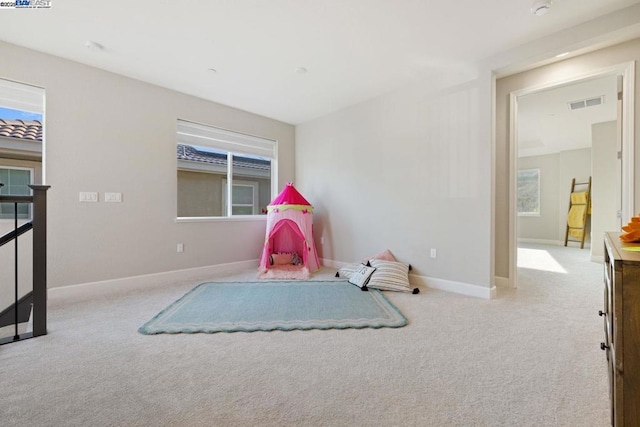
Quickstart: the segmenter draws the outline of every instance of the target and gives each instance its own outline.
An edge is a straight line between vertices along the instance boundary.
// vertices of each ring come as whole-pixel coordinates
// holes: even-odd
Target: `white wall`
[[[517,221],[517,235],[519,240],[524,241],[538,241],[557,242],[561,239],[558,232],[560,219],[559,212],[559,179],[560,167],[559,163],[560,159],[559,153],[537,156],[531,156],[518,158],[518,169],[540,169],[540,216],[518,216]]]
[[[315,204],[315,229],[318,236],[324,236],[324,244],[318,247],[322,258],[353,263],[388,247],[399,260],[413,264],[416,275],[482,287],[487,293],[490,286],[491,226],[490,206],[491,176],[491,153],[488,129],[481,125],[481,111],[490,110],[481,104],[490,93],[490,79],[475,79],[463,84],[427,88],[419,84],[352,107],[296,127],[296,151],[297,179],[309,200]],[[429,258],[430,248],[437,248],[437,259]]]
[[[176,120],[180,118],[277,140],[279,148],[279,186],[294,178],[294,128],[290,125],[52,56],[0,42],[0,77],[42,87],[46,90],[45,181],[49,185],[48,266],[50,287],[82,283],[254,259],[258,258],[263,240],[265,223],[263,218],[250,221],[223,221],[203,223],[176,223],[177,189],[175,143]],[[78,203],[79,191],[98,191],[101,199],[100,203]],[[103,192],[122,192],[124,203],[103,203]],[[176,253],[176,243],[184,243],[185,253]]]
[[[591,247],[591,256],[595,259],[602,259],[604,255],[604,248],[602,242],[603,234],[608,231],[620,230],[617,218],[617,205],[615,191],[620,186],[615,182],[618,178],[616,173],[617,153],[616,139],[617,135],[617,124],[614,120],[609,122],[599,123],[592,125],[592,148],[593,152],[592,161],[593,178],[592,193],[592,211],[591,236],[594,243]]]

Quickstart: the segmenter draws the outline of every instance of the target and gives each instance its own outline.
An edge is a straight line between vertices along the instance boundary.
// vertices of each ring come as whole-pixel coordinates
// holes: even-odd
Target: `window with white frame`
[[[518,200],[517,198],[518,215],[523,216],[540,216],[540,169],[524,169],[518,171],[517,188]]]
[[[4,184],[0,189],[0,195],[27,196],[32,194],[29,185],[33,183],[33,169],[26,168],[12,167],[4,166],[0,165],[0,183]],[[0,203],[0,219],[15,219],[15,209],[16,205],[13,203]],[[17,204],[18,214],[18,219],[30,219],[31,215],[30,208],[30,204],[24,203]]]
[[[266,207],[272,199],[275,186],[275,172],[277,147],[275,141],[181,120],[178,120],[176,153],[178,194],[177,199],[177,218],[197,218],[259,215],[266,212]]]

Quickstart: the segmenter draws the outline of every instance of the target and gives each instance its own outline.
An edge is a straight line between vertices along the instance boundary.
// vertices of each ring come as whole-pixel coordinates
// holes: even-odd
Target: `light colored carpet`
[[[548,251],[568,273],[520,269],[521,284],[518,290],[500,290],[498,299],[490,301],[422,288],[420,295],[385,293],[410,321],[404,328],[254,332],[248,333],[144,336],[136,328],[195,285],[191,282],[63,302],[50,296],[49,335],[0,347],[0,421],[3,426],[473,426],[607,426],[609,421],[606,364],[599,346],[604,328],[597,314],[602,299],[601,266],[587,261],[588,251],[572,248],[532,248]],[[255,269],[225,278],[229,280],[255,280]],[[332,277],[333,270],[323,270],[313,278]]]

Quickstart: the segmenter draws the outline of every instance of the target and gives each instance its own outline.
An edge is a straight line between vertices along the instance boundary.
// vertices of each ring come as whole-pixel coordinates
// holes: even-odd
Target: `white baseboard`
[[[509,278],[505,277],[495,276],[494,278],[494,282],[497,288],[498,287],[502,287],[507,288],[511,287],[510,283]]]
[[[540,245],[564,246],[564,241],[556,240],[545,239],[525,238],[518,238],[517,241],[519,243],[542,244]]]
[[[187,280],[206,280],[214,276],[230,274],[253,267],[258,268],[259,259],[186,269],[136,276],[58,287],[48,289],[49,299],[65,299],[73,297],[96,296],[107,294],[116,291],[131,289],[142,289]],[[490,288],[466,283],[413,274],[409,274],[410,284],[417,286],[421,286],[469,296],[491,299],[495,297],[496,286]],[[338,269],[348,263],[327,259],[322,259],[322,264],[327,267]]]
[[[172,283],[179,281],[195,280],[208,280],[212,276],[216,276],[235,273],[255,266],[257,273],[259,259],[251,260],[171,271],[94,282],[50,288],[48,290],[48,295],[50,299],[65,299],[73,297],[92,296],[104,295],[115,291],[131,289],[142,289]]]
[[[350,264],[351,263],[347,263],[333,260],[324,258],[320,259],[322,266],[338,269],[342,267]]]
[[[470,296],[488,299],[494,298],[496,293],[495,287],[488,288],[477,285],[437,278],[418,275],[409,272],[409,280],[412,285],[442,290],[449,292]],[[352,264],[323,258],[322,262],[324,266],[338,269],[341,267]]]
[[[496,294],[496,290],[495,286],[490,288],[472,284],[425,276],[422,276],[414,274],[409,274],[410,283],[413,285],[424,286],[429,288],[443,290],[449,292],[470,296],[488,299],[494,298]]]
[[[531,238],[518,238],[517,241],[518,243],[546,245],[555,246],[564,246],[564,241],[562,240],[537,239]],[[570,240],[568,244],[570,248],[571,247],[575,247],[580,243]],[[585,249],[590,247],[590,241],[585,241],[584,247]]]

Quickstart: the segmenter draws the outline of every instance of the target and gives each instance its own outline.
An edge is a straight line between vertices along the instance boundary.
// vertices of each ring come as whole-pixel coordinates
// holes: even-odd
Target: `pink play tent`
[[[266,238],[260,261],[260,270],[264,273],[270,270],[282,270],[282,275],[272,274],[273,278],[285,277],[300,278],[294,273],[297,271],[301,272],[303,277],[308,277],[309,273],[317,271],[320,267],[320,263],[318,257],[313,236],[313,207],[295,188],[292,183],[287,183],[284,189],[267,207]],[[289,264],[287,256],[292,256]]]

